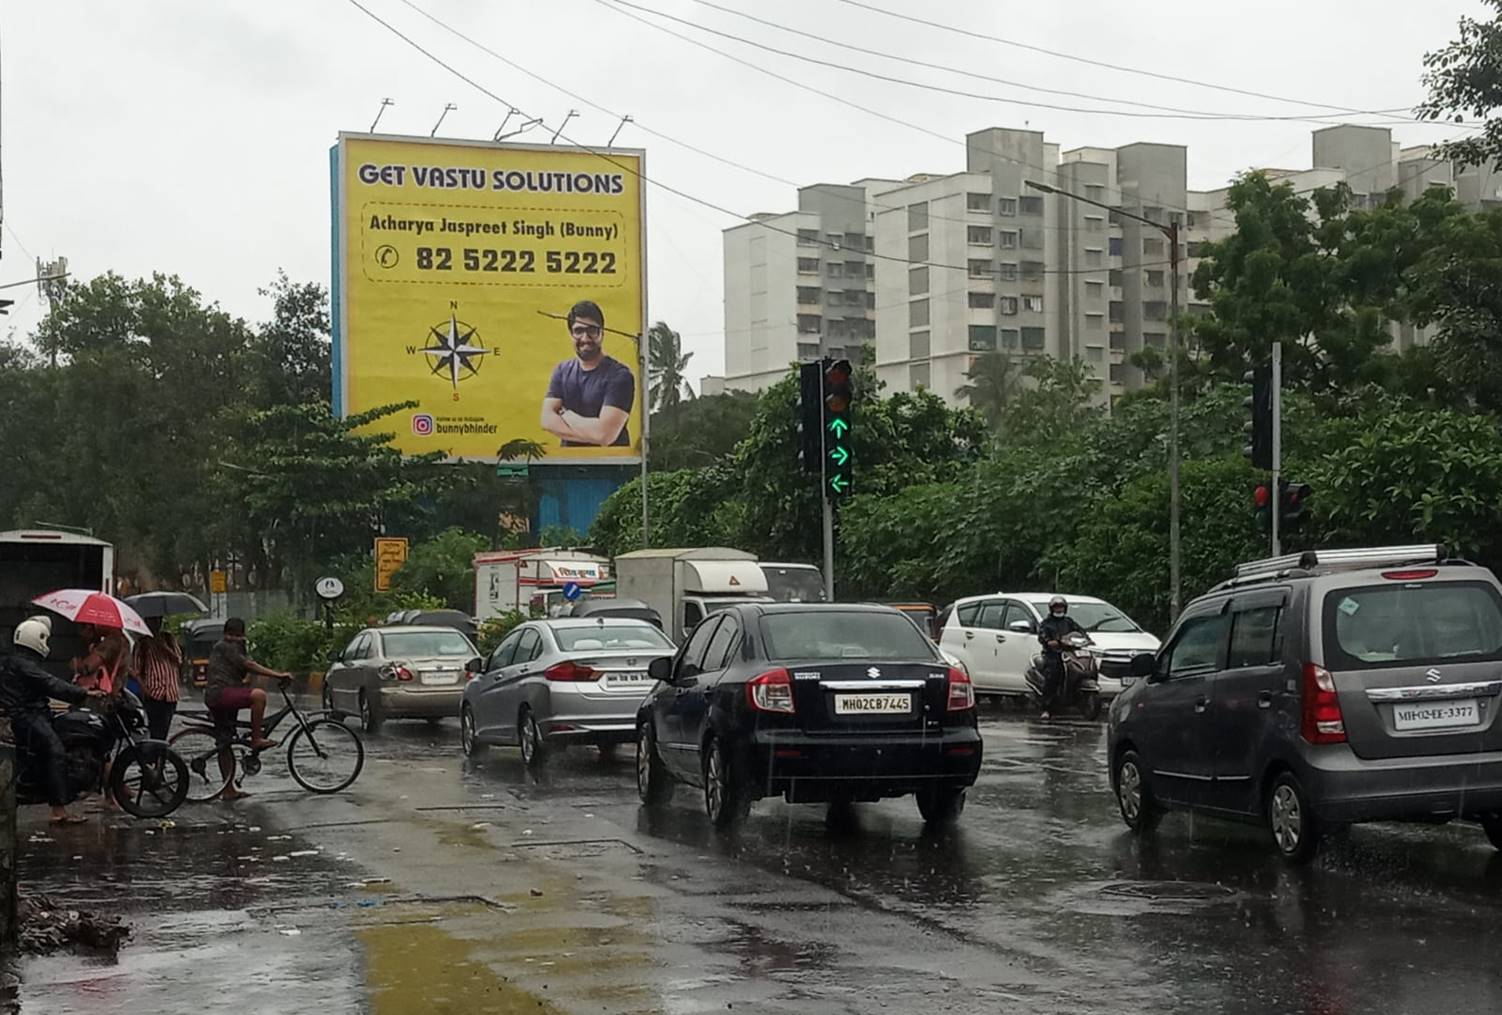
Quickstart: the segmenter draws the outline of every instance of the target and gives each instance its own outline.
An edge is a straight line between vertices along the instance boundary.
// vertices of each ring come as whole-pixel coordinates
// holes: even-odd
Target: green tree
[[[732,391],[724,394],[698,397],[658,411],[652,414],[649,465],[651,471],[667,471],[684,468],[700,468],[728,458],[736,446],[746,435],[757,406],[757,395],[748,392]]]
[[[1463,16],[1459,22],[1459,37],[1444,48],[1425,55],[1423,63],[1426,70],[1422,80],[1429,94],[1416,111],[1420,119],[1449,121],[1458,124],[1482,120],[1480,133],[1445,141],[1437,146],[1436,157],[1469,166],[1502,165],[1502,119],[1489,116],[1502,104],[1502,0],[1482,0],[1495,14],[1485,21]]]
[[[993,430],[998,427],[1009,404],[1022,386],[1022,370],[1007,354],[992,351],[972,359],[969,369],[963,374],[967,383],[954,391],[956,398],[964,399],[971,407],[979,411]]]
[[[474,605],[474,556],[490,548],[490,541],[487,536],[454,528],[411,546],[407,559],[392,577],[392,590],[421,593],[440,601],[449,608],[470,612]]]
[[[273,317],[257,329],[251,350],[251,358],[261,404],[299,404],[330,399],[332,390],[329,297],[327,289],[319,283],[294,283],[280,270],[276,279],[259,293],[272,299]]]
[[[681,336],[660,320],[648,330],[648,368],[650,380],[649,401],[653,408],[668,409],[695,396],[684,372],[694,353],[683,353],[681,345]]]

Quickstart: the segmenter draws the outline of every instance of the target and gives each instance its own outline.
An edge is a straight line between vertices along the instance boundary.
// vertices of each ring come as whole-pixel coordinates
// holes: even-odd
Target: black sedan
[[[702,788],[708,817],[721,828],[744,816],[755,799],[779,794],[790,802],[844,804],[914,794],[923,818],[934,825],[954,822],[980,769],[982,745],[976,723],[973,690],[967,673],[949,666],[908,617],[890,607],[828,604],[742,604],[715,613],[698,625],[674,657],[654,659],[647,672],[658,681],[643,703],[637,719],[637,774],[640,797],[649,807],[665,803],[678,781]]]

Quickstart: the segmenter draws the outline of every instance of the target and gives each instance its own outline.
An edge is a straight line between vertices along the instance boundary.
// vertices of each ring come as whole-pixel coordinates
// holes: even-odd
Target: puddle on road
[[[409,1015],[414,1012],[435,1013],[475,1013],[553,1015],[562,1011],[544,999],[499,977],[484,963],[471,958],[472,944],[435,926],[407,924],[366,928],[355,934],[365,949],[367,982],[371,992],[372,1015]]]

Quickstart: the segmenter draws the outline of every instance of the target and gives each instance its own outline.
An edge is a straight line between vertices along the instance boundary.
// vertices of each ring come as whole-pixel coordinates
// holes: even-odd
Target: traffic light
[[[1253,496],[1256,522],[1263,530],[1270,530],[1271,520],[1271,508],[1272,502],[1271,489],[1269,483],[1259,483],[1254,489]]]
[[[1292,530],[1301,519],[1307,504],[1312,495],[1312,489],[1308,483],[1290,483],[1286,481],[1280,483],[1280,525],[1286,530]]]
[[[798,457],[801,471],[820,476],[822,469],[824,411],[823,404],[823,380],[824,364],[820,361],[800,364],[800,391],[799,446]]]
[[[849,361],[844,359],[823,362],[823,421],[825,468],[825,494],[833,500],[850,495],[853,478],[853,457],[850,438],[853,410],[852,370]]]
[[[1248,442],[1243,449],[1243,453],[1255,468],[1271,470],[1273,466],[1272,373],[1271,368],[1264,366],[1246,373],[1243,378],[1252,384],[1252,395],[1243,400],[1250,413],[1250,418],[1243,428]]]

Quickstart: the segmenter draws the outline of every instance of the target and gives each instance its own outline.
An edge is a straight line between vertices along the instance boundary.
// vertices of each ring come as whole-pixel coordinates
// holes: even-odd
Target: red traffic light
[[[851,384],[851,366],[847,360],[838,360],[828,365],[824,372],[824,400],[827,411],[834,413],[843,413],[849,409],[852,397]]]
[[[1267,508],[1270,504],[1271,498],[1270,488],[1266,485],[1260,484],[1254,488],[1254,503],[1257,509]]]

